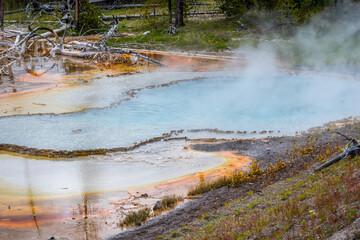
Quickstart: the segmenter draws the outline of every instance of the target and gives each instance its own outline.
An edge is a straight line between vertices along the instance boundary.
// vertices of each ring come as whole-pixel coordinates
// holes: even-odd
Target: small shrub
[[[136,224],[138,222],[144,222],[149,218],[150,214],[150,208],[145,208],[143,209],[142,209],[137,212],[130,212],[126,217],[120,224],[120,226],[126,225],[127,226]]]
[[[274,165],[270,163],[270,167],[268,169],[264,170],[261,169],[256,159],[251,165],[249,172],[236,171],[229,176],[225,176],[218,179],[214,181],[207,183],[202,183],[189,191],[188,194],[190,196],[201,194],[217,189],[222,187],[231,185],[238,186],[246,182],[255,182],[259,176],[262,176],[279,171],[285,168],[286,164],[281,161],[277,161]]]
[[[202,183],[189,191],[188,195],[192,196],[202,194],[222,187],[225,186],[229,185],[231,183],[231,179],[230,179],[226,177],[221,177],[214,181],[207,183]]]
[[[206,213],[201,217],[205,220],[209,220],[210,218],[209,213]]]
[[[181,235],[181,233],[176,231],[174,231],[170,233],[170,237],[173,238],[180,237]]]
[[[360,191],[360,179],[357,177],[360,170],[360,158],[358,157],[346,162],[340,162],[327,170],[315,176],[309,176],[306,171],[284,181],[280,185],[283,190],[280,191],[274,188],[261,199],[247,198],[243,200],[245,204],[242,204],[227,208],[227,214],[220,217],[213,216],[210,218],[208,213],[203,214],[201,219],[207,220],[206,225],[199,228],[192,229],[188,236],[192,237],[187,239],[247,239],[252,236],[261,239],[324,239],[330,237],[336,232],[350,224],[359,216],[360,209],[358,204]],[[271,169],[277,169],[283,165],[279,163],[277,168],[275,163]],[[330,153],[329,152],[320,157],[315,159],[319,160]],[[257,208],[257,203],[267,203]]]
[[[96,6],[92,4],[91,4],[86,0],[80,0],[80,9],[78,25],[79,31],[81,28],[82,32],[84,32],[91,29],[95,29],[99,28],[102,24],[101,20],[102,14],[101,10]]]
[[[163,197],[161,201],[162,207],[163,210],[167,209],[171,209],[172,208],[176,206],[174,205],[176,205],[178,201],[178,197],[175,195],[169,195],[171,196],[167,196]]]
[[[187,233],[191,231],[191,227],[184,225],[186,226],[181,227],[181,232],[183,233]]]

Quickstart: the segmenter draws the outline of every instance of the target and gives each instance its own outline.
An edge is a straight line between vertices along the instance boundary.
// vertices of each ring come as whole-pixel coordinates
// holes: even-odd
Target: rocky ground
[[[109,240],[128,239],[155,239],[159,236],[165,236],[185,225],[189,224],[204,214],[220,208],[225,204],[246,195],[250,191],[261,194],[262,190],[268,186],[296,173],[306,171],[310,173],[315,167],[319,166],[320,162],[314,162],[313,158],[316,154],[320,154],[320,150],[328,147],[333,148],[337,146],[344,146],[348,141],[335,132],[339,132],[348,136],[358,138],[360,137],[360,124],[356,122],[337,128],[314,131],[310,133],[304,133],[297,137],[289,136],[260,139],[194,144],[190,146],[195,150],[208,152],[225,151],[233,151],[240,155],[245,155],[250,156],[258,160],[261,168],[265,168],[274,163],[279,159],[285,161],[291,155],[291,151],[297,147],[300,149],[309,142],[309,138],[316,139],[311,141],[315,149],[312,154],[305,154],[294,158],[292,162],[285,168],[267,177],[266,185],[261,177],[256,183],[244,183],[239,187],[229,186],[218,189],[204,194],[194,200],[183,205],[162,216],[152,219],[143,225],[129,230],[109,238]]]

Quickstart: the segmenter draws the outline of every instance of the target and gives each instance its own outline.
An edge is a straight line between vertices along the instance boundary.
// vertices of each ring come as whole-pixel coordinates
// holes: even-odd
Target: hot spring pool
[[[353,79],[312,74],[301,74],[279,73],[271,75],[258,77],[247,77],[240,72],[224,72],[222,77],[210,77],[194,81],[185,81],[167,86],[140,90],[128,101],[104,109],[92,109],[86,112],[58,115],[36,115],[5,117],[0,119],[0,127],[2,131],[0,138],[0,142],[44,149],[69,150],[126,147],[151,138],[160,136],[171,131],[185,129],[181,136],[190,136],[187,130],[196,129],[216,129],[238,131],[255,131],[270,130],[279,131],[283,134],[289,134],[345,117],[359,115],[360,111],[352,104],[360,101],[360,81]],[[201,137],[214,137],[215,133],[202,133]]]

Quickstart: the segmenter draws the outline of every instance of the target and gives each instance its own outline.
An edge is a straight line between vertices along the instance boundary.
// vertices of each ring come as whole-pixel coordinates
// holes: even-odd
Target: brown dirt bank
[[[348,142],[336,133],[336,131],[355,138],[360,138],[360,123],[353,123],[334,130],[329,130],[293,137],[281,137],[253,140],[243,140],[215,143],[204,143],[190,145],[195,150],[211,152],[218,151],[235,151],[242,155],[253,157],[258,160],[261,168],[265,168],[279,159],[286,162],[290,162],[287,167],[277,172],[264,176],[260,176],[256,182],[243,184],[239,187],[230,186],[221,188],[204,194],[198,198],[181,206],[165,215],[152,219],[142,226],[121,233],[109,238],[109,240],[130,239],[155,239],[160,235],[164,236],[181,227],[188,224],[203,214],[216,209],[222,206],[226,203],[244,196],[251,190],[260,194],[263,188],[275,182],[299,172],[310,168],[309,173],[313,168],[312,164],[319,165],[319,162],[314,161],[314,156],[318,156],[326,152],[326,156],[331,156],[336,150],[338,146],[343,146]],[[306,150],[301,154],[290,154],[296,151],[301,153],[301,149],[305,149],[308,147],[314,149],[309,154]],[[316,140],[312,140],[312,145],[308,146],[309,138]]]

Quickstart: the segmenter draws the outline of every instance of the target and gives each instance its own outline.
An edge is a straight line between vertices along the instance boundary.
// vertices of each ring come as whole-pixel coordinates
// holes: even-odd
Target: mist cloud
[[[301,70],[310,70],[330,72],[346,73],[359,76],[360,72],[360,4],[345,1],[332,8],[327,9],[320,14],[313,17],[308,23],[303,26],[299,27],[294,35],[290,37],[279,36],[269,41],[262,41],[255,47],[248,49],[239,49],[237,53],[243,55],[247,59],[248,65],[247,70],[255,74],[253,67],[266,74],[266,71],[274,68],[268,64],[280,65],[286,65],[291,68],[295,67]],[[269,59],[273,56],[274,60]]]
[[[359,75],[360,71],[359,65],[360,61],[360,9],[359,4],[347,2],[340,4],[336,7],[326,10],[319,15],[314,17],[306,26],[300,28],[297,32],[294,37],[290,38],[288,43],[276,46],[276,52],[278,57],[282,60],[295,65],[299,65],[302,69],[312,69],[320,71],[332,71]]]

